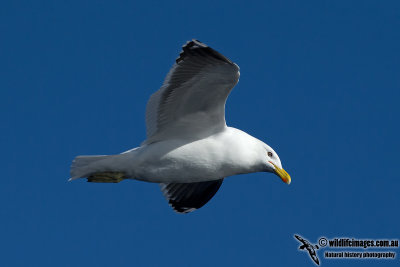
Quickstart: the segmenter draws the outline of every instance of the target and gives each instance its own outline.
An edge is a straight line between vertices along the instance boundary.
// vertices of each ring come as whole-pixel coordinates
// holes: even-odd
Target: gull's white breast
[[[215,180],[241,173],[246,173],[258,171],[264,166],[257,155],[260,151],[259,140],[235,128],[227,127],[224,131],[199,140],[176,139],[161,141],[143,146],[134,151],[128,153],[133,155],[125,155],[131,158],[133,163],[127,171],[133,178],[150,182],[177,183],[183,183]]]

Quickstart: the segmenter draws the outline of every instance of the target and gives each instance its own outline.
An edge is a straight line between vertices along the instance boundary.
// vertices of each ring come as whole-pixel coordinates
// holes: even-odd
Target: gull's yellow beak
[[[274,164],[274,163],[270,161],[270,162],[275,168],[275,172],[282,180],[284,182],[287,184],[290,184],[291,182],[291,178],[289,174],[282,168],[280,168]]]

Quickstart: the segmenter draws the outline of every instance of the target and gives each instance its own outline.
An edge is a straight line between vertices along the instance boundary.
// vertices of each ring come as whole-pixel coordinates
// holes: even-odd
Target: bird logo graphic
[[[301,242],[302,244],[299,248],[299,250],[307,250],[312,260],[318,265],[319,265],[319,259],[316,252],[319,248],[318,245],[313,245],[307,240],[298,235],[295,234],[294,236],[297,240]]]

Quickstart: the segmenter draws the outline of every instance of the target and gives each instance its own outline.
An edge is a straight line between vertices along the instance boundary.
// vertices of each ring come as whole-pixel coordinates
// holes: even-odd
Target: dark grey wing
[[[161,190],[168,201],[170,205],[176,212],[181,213],[187,213],[195,210],[200,208],[208,202],[216,193],[220,187],[224,179],[212,181],[193,183],[172,183],[166,184],[162,183],[160,184]]]
[[[298,235],[294,235],[296,239],[297,239],[304,244],[306,244],[306,240],[305,240],[301,237]]]
[[[204,137],[208,135],[222,130],[226,127],[225,118],[225,102],[231,90],[236,84],[239,78],[239,67],[224,56],[206,45],[196,40],[192,40],[183,46],[183,50],[168,74],[161,88],[150,97],[146,109],[146,117],[147,139],[146,143],[151,143],[156,141],[185,136]]]
[[[306,249],[308,250],[310,256],[317,265],[319,265],[319,260],[317,256],[316,252],[311,244],[309,247],[308,245]]]
[[[319,265],[319,259],[315,253],[314,254],[310,254],[310,256],[317,265]]]

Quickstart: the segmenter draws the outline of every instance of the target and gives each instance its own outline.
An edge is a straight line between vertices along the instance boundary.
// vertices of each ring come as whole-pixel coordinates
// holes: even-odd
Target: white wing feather
[[[151,96],[147,104],[146,113],[147,139],[144,143],[151,143],[156,141],[179,137],[204,137],[222,130],[226,127],[225,118],[225,102],[232,88],[237,84],[239,77],[239,67],[228,59],[216,51],[194,39],[183,46],[183,50],[176,62],[166,77],[163,86]]]

